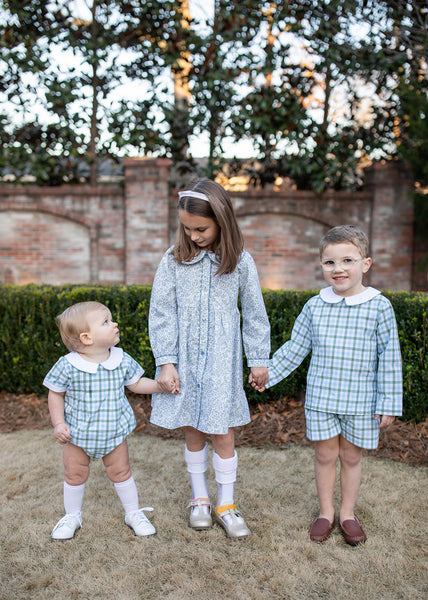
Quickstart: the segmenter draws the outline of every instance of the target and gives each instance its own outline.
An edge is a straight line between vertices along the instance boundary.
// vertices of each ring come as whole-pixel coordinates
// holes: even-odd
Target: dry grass
[[[105,477],[101,461],[95,461],[86,487],[83,527],[70,542],[51,542],[49,536],[53,524],[63,515],[61,449],[55,444],[50,430],[0,434],[0,545],[0,599],[5,600],[35,599],[130,600],[139,599],[204,600],[347,599],[421,599],[427,597],[426,557],[427,489],[427,470],[396,463],[364,458],[362,485],[357,509],[369,537],[365,546],[353,548],[345,544],[337,528],[325,545],[310,543],[306,529],[317,508],[313,471],[313,449],[292,446],[285,450],[241,448],[237,492],[239,504],[253,533],[246,541],[230,542],[218,526],[207,532],[194,532],[188,528],[186,506],[190,489],[184,467],[182,442],[143,436],[130,436],[129,441],[133,473],[139,487],[141,506],[154,505],[153,521],[159,534],[152,538],[136,538],[124,524],[122,510],[111,483]],[[215,490],[211,468],[209,474],[213,497]]]

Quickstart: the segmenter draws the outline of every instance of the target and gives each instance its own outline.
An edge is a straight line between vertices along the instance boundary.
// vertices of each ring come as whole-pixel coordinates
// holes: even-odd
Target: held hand
[[[69,427],[64,423],[59,423],[61,424],[57,424],[54,428],[54,434],[55,438],[58,443],[63,445],[71,441],[71,435]]]
[[[268,369],[264,367],[252,367],[251,372],[249,378],[249,383],[259,392],[263,392],[266,388],[266,384],[268,381]]]
[[[169,363],[161,366],[161,370],[157,381],[163,393],[169,393],[176,394],[180,393],[180,386],[179,375],[176,369],[173,364]]]
[[[387,426],[393,423],[395,419],[395,416],[389,415],[375,415],[375,419],[377,419],[381,418],[380,426],[378,427],[382,428]]]

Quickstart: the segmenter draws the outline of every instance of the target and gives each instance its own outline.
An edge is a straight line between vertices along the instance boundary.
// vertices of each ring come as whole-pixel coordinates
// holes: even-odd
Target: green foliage
[[[67,352],[63,345],[54,320],[56,315],[72,304],[80,301],[97,300],[108,306],[121,331],[121,346],[143,366],[147,376],[154,377],[155,368],[148,333],[148,315],[151,290],[150,286],[39,286],[33,285],[23,286],[1,285],[0,293],[0,390],[18,393],[47,393],[42,384],[44,376],[59,357]],[[404,420],[425,421],[428,410],[428,295],[423,293],[385,292],[395,310],[398,326],[403,361],[404,389]],[[272,291],[264,290],[264,297],[271,325],[272,353],[289,339],[294,322],[305,303],[317,291]],[[297,397],[304,391],[309,360],[309,356],[297,370],[286,379],[261,395],[248,385],[248,371],[244,376],[246,391],[250,402],[258,403],[281,398],[285,396]]]
[[[397,321],[403,365],[404,418],[422,421],[428,416],[428,293],[418,293],[408,294],[404,292],[389,292],[385,294],[390,300],[394,308]]]
[[[54,318],[70,305],[80,301],[97,300],[109,307],[119,325],[121,333],[121,345],[137,360],[141,363],[148,376],[154,377],[154,365],[148,335],[148,312],[151,289],[147,286],[63,286],[59,287],[30,285],[21,287],[3,285],[0,289],[0,342],[1,346],[0,389],[21,393],[28,392],[47,393],[42,384],[44,376],[59,357],[67,352],[60,337]]]
[[[424,2],[398,2],[394,0],[310,0],[283,2],[242,0],[237,11],[233,0],[215,0],[213,17],[199,23],[187,13],[185,0],[170,1],[106,0],[86,4],[86,13],[81,17],[74,2],[31,0],[3,1],[0,16],[0,91],[4,114],[0,115],[0,173],[12,173],[19,179],[31,173],[40,185],[83,180],[91,168],[90,182],[95,183],[99,159],[143,152],[173,159],[172,184],[179,186],[195,175],[218,176],[225,167],[225,140],[240,142],[247,139],[254,150],[250,160],[232,166],[256,186],[271,184],[278,176],[292,179],[299,189],[311,189],[321,193],[328,189],[356,189],[361,183],[361,161],[397,156],[411,163],[419,183],[426,184],[426,117],[428,81],[425,62],[428,50],[427,13]],[[189,152],[189,140],[199,135],[208,140],[208,162],[201,167]],[[37,124],[31,115],[42,108],[48,116]],[[85,159],[88,169],[79,172],[77,166]]]

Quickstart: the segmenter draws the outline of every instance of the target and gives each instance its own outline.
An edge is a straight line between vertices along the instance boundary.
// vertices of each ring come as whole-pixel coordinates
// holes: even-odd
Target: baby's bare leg
[[[129,463],[129,453],[126,439],[123,442],[107,455],[103,457],[103,461],[106,471],[107,477],[114,483],[120,483],[128,480],[131,476],[131,471]]]
[[[90,459],[83,449],[71,443],[66,443],[63,448],[64,479],[68,485],[75,486],[81,485],[87,481],[89,474],[89,469]]]

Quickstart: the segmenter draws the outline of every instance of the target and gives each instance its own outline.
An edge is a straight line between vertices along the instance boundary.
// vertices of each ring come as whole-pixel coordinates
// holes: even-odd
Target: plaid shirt
[[[348,297],[342,297],[335,294],[331,288],[326,288],[306,303],[296,321],[289,341],[276,351],[270,362],[268,388],[286,377],[299,366],[305,357],[312,351],[308,374],[305,405],[309,409],[337,414],[361,415],[366,414],[402,415],[402,366],[396,321],[391,303],[374,288],[368,288],[360,294]]]
[[[64,405],[65,423],[69,426],[72,437],[72,443],[80,447],[92,458],[101,458],[110,452],[126,439],[136,426],[135,416],[124,392],[124,386],[131,385],[139,380],[144,372],[141,366],[130,356],[120,348],[112,347],[110,351],[110,357],[104,362],[100,364],[85,360],[76,352],[72,352],[60,358],[45,377],[43,384],[52,391],[61,393],[65,392]]]

